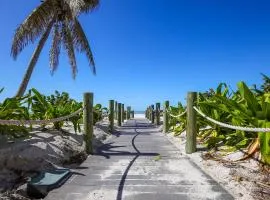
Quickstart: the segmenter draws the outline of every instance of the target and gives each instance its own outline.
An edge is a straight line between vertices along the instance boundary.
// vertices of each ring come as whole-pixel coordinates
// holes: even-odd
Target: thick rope
[[[166,109],[166,111],[170,116],[174,118],[178,118],[186,114],[187,110],[187,108],[185,111],[178,115],[175,115],[171,114],[169,109]]]
[[[84,108],[80,108],[80,109],[66,116],[61,117],[52,119],[44,120],[0,120],[0,125],[31,125],[35,124],[38,125],[42,125],[52,123],[63,121],[71,118],[77,115],[84,110],[82,109]]]
[[[220,122],[207,116],[203,113],[197,108],[195,106],[193,107],[196,112],[209,121],[211,121],[213,123],[226,128],[237,130],[251,132],[270,132],[270,128],[256,128],[246,127],[236,126]]]

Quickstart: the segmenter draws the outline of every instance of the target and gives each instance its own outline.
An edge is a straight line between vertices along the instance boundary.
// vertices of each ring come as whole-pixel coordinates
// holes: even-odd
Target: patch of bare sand
[[[261,199],[268,200],[270,199],[270,194],[264,194],[270,191],[269,190],[269,185],[267,190],[262,189],[264,188],[258,188],[258,184],[254,184],[257,182],[261,182],[265,181],[269,184],[269,174],[262,174],[259,168],[259,163],[253,159],[249,159],[238,163],[222,162],[214,160],[208,159],[204,159],[207,152],[205,151],[199,151],[192,154],[185,154],[186,134],[184,131],[180,136],[175,137],[173,132],[166,134],[166,135],[170,142],[174,144],[183,154],[187,156],[198,166],[215,180],[223,186],[227,191],[233,195],[235,199],[240,200],[257,200]],[[235,152],[223,158],[226,160],[235,160],[243,157],[243,153],[239,152]],[[160,126],[160,131],[162,128]]]
[[[29,176],[33,176],[36,172],[61,167],[74,167],[80,164],[84,160],[86,159],[87,155],[85,151],[85,145],[82,134],[83,130],[83,126],[81,126],[82,132],[80,133],[75,133],[72,124],[69,123],[64,125],[63,131],[59,131],[53,130],[49,127],[47,131],[37,130],[30,133],[31,137],[27,139],[17,139],[13,141],[9,141],[4,137],[0,138],[1,142],[0,151],[0,193],[0,199],[25,199],[25,184]],[[94,149],[103,144],[103,141],[110,137],[108,130],[108,121],[100,121],[94,127],[94,132],[93,145]]]

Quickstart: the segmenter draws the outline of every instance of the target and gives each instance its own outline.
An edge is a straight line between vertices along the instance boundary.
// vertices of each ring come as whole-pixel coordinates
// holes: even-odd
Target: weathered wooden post
[[[128,121],[131,117],[131,107],[129,105],[127,108],[127,119]]]
[[[149,121],[152,121],[152,113],[151,115],[152,111],[152,107],[150,106],[149,106]]]
[[[156,103],[156,113],[155,111],[156,117],[156,125],[160,125],[160,103]]]
[[[135,111],[133,109],[132,114],[131,118],[132,117],[133,120],[135,117]]]
[[[121,104],[121,122],[123,123],[125,119],[125,113],[124,104]]]
[[[151,111],[151,106],[149,106],[148,109],[148,118],[150,122],[151,120],[151,116],[152,118]]]
[[[118,126],[121,126],[122,123],[121,116],[122,111],[121,113],[122,104],[120,103],[118,103],[117,114],[118,114],[117,118]]]
[[[86,152],[89,154],[93,153],[92,141],[93,133],[93,93],[84,93],[84,97],[83,106],[84,107],[83,114],[84,132],[84,136]]]
[[[186,139],[186,143],[185,150],[187,154],[190,154],[196,151],[196,137],[197,133],[196,120],[196,112],[193,108],[194,105],[195,107],[195,103],[197,98],[197,93],[195,92],[188,92],[187,97],[187,120]]]
[[[109,100],[109,121],[110,123],[109,130],[112,134],[113,131],[114,125],[114,118],[115,114],[114,109],[114,100]]]
[[[119,102],[115,101],[115,120],[117,120],[118,116],[118,103]]]
[[[168,111],[169,107],[169,101],[165,101],[164,103],[163,110],[163,133],[167,133],[169,130],[169,115]]]
[[[151,115],[152,115],[151,119],[151,123],[154,124],[155,122],[155,110],[154,105],[151,105]]]

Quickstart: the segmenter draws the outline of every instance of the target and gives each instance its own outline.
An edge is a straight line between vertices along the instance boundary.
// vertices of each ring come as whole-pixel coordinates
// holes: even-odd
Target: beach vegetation
[[[205,114],[209,117],[223,123],[243,127],[270,128],[270,101],[269,84],[270,79],[265,75],[263,75],[264,82],[259,90],[257,87],[249,88],[246,83],[242,81],[237,84],[237,90],[235,91],[231,90],[225,83],[220,83],[216,89],[211,89],[207,92],[198,94],[198,98],[197,107]],[[230,129],[217,125],[198,115],[197,119],[198,123],[198,140],[210,149],[217,149],[221,146],[224,151],[230,152],[239,149],[247,149],[245,158],[247,158],[259,151],[261,156],[261,161],[270,165],[270,132],[250,132]],[[170,124],[171,128],[175,133],[177,135],[182,133],[186,124],[185,117],[181,117],[179,118],[170,120]],[[171,109],[175,113],[185,110],[181,107],[177,108],[172,106]]]
[[[19,125],[12,125],[6,124],[0,125],[0,134],[4,135],[8,135],[14,137],[19,137],[27,135],[30,129],[32,129],[32,125],[26,127],[24,123],[23,125],[24,120],[49,120],[69,115],[83,108],[83,103],[71,98],[67,92],[63,92],[55,91],[55,93],[47,96],[41,93],[33,87],[27,94],[22,97],[6,98],[0,105],[0,120],[19,120],[23,123]],[[83,113],[82,111],[74,116],[66,120],[55,122],[48,123],[53,125],[52,129],[61,130],[65,122],[72,122],[75,132],[81,132],[81,128]],[[93,109],[93,124],[95,124],[99,121],[103,119],[108,113],[108,109],[100,104],[96,104]],[[43,124],[40,128],[46,128],[44,127],[49,124]],[[4,91],[1,88],[0,93]]]

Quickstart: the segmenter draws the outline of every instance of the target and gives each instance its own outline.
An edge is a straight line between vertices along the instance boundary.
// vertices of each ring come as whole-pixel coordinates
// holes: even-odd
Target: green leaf
[[[270,132],[265,133],[261,132],[259,133],[260,149],[260,150],[263,160],[266,164],[270,164]],[[270,122],[263,122],[264,126],[262,127],[269,128],[270,128]],[[262,124],[262,121],[261,122]]]
[[[238,85],[239,92],[241,96],[246,102],[249,109],[253,112],[254,116],[256,115],[256,111],[260,108],[260,105],[259,105],[257,100],[255,96],[252,92],[247,86],[244,82],[239,82]]]
[[[242,140],[235,145],[238,149],[239,148],[247,146],[247,145],[250,141],[250,139],[246,138]]]

